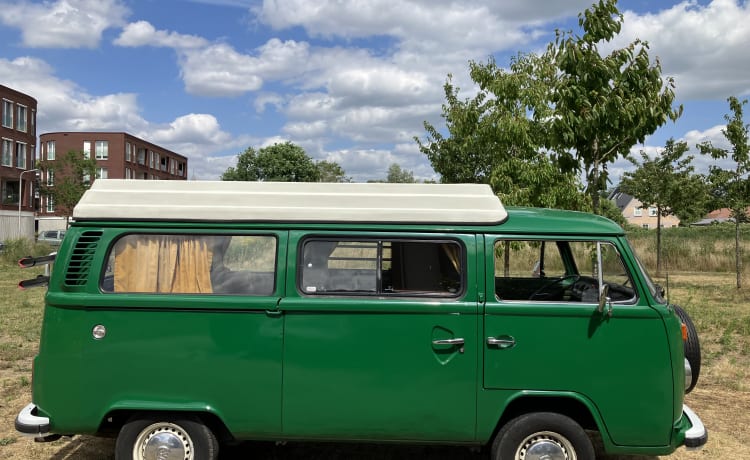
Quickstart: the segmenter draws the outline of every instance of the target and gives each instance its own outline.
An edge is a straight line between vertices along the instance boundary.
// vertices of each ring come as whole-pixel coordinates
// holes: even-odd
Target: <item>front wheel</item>
[[[491,460],[592,460],[596,458],[592,442],[581,426],[569,417],[555,413],[538,412],[522,415],[508,422],[498,433],[493,443],[491,456]]]
[[[183,415],[155,414],[141,414],[133,417],[122,427],[116,441],[115,454],[116,460],[216,460],[218,456],[218,442],[211,430],[196,418]]]

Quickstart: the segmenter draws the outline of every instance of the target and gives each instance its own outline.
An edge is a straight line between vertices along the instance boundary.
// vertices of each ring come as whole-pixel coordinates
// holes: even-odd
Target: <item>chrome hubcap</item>
[[[194,454],[192,441],[185,431],[179,426],[171,423],[161,422],[146,427],[139,435],[134,445],[133,458],[137,460],[194,460]]]
[[[577,460],[575,452],[572,446],[568,440],[557,433],[544,431],[535,433],[527,437],[521,444],[515,456],[516,460]]]

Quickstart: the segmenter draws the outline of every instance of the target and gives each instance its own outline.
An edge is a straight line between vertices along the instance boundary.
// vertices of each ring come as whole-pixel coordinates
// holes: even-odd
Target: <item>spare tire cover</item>
[[[684,353],[686,358],[690,364],[692,371],[692,381],[689,387],[686,388],[686,393],[690,393],[697,383],[700,374],[701,362],[701,354],[699,340],[695,327],[688,313],[678,305],[673,305],[675,312],[682,322],[686,325],[687,331],[687,340],[684,341]]]

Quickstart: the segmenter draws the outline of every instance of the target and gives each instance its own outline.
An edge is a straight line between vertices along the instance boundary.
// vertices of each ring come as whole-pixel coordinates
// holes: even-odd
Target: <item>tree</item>
[[[305,153],[304,149],[290,142],[286,142],[281,144],[277,143],[260,149],[256,152],[252,147],[248,147],[238,158],[237,166],[228,168],[222,175],[221,179],[227,181],[271,181],[294,182],[317,182],[320,177],[320,171],[313,160]]]
[[[601,0],[579,15],[579,25],[584,34],[579,35],[557,31],[556,41],[548,46],[546,54],[557,70],[550,92],[550,100],[553,110],[549,123],[548,147],[556,152],[556,157],[562,170],[584,172],[587,182],[586,191],[591,198],[593,212],[599,212],[599,191],[607,189],[608,176],[607,165],[622,157],[627,157],[633,144],[644,142],[646,136],[651,134],[669,119],[675,120],[682,114],[682,106],[673,109],[674,83],[672,78],[662,79],[659,60],[652,64],[648,54],[648,44],[638,39],[621,49],[615,49],[604,57],[599,51],[598,44],[611,41],[620,31],[624,19],[616,6],[616,0]]]
[[[571,195],[571,186],[577,185],[576,175],[583,172],[587,182],[586,189],[593,212],[599,212],[600,192],[606,188],[608,178],[607,165],[622,157],[627,157],[632,146],[641,141],[669,119],[677,120],[683,108],[672,108],[674,97],[672,78],[662,81],[660,62],[650,63],[647,43],[637,40],[604,56],[599,53],[598,43],[611,41],[620,30],[623,18],[616,7],[616,0],[602,0],[578,16],[583,35],[557,31],[556,39],[542,55],[520,54],[512,59],[509,70],[498,69],[492,59],[485,65],[470,63],[471,76],[481,89],[474,98],[461,101],[449,78],[445,86],[446,102],[443,106],[443,114],[450,136],[445,138],[430,123],[424,123],[428,134],[426,143],[417,140],[420,150],[428,156],[434,168],[446,182],[491,182],[499,166],[511,164],[511,171],[535,158],[538,165],[546,166],[537,156],[553,152],[556,164],[569,178],[539,189],[539,193],[556,195],[554,199],[537,199],[536,203],[563,202],[559,198]],[[499,184],[492,184],[497,193],[514,195],[525,187],[525,182],[503,183],[517,188],[502,191]]]
[[[89,158],[81,151],[69,151],[64,155],[60,156],[54,160],[40,160],[37,164],[46,179],[40,186],[40,193],[45,196],[54,203],[55,211],[66,218],[66,227],[75,206],[93,181],[92,178],[96,178],[97,163],[95,159]]]
[[[741,276],[742,266],[740,236],[740,222],[747,219],[746,211],[750,203],[750,146],[748,142],[748,125],[743,122],[743,107],[748,100],[739,101],[736,97],[732,96],[728,100],[732,116],[728,115],[724,117],[727,122],[726,128],[721,131],[731,146],[731,150],[714,147],[710,141],[698,144],[701,153],[709,155],[716,160],[730,158],[734,165],[731,169],[725,169],[716,165],[711,166],[709,172],[709,181],[716,207],[725,207],[730,209],[735,221],[735,251],[736,285],[737,289],[741,289]]]
[[[479,91],[473,98],[462,100],[458,98],[459,88],[452,86],[450,74],[444,87],[446,102],[443,106],[443,115],[449,135],[444,137],[437,128],[425,121],[427,137],[425,143],[415,137],[421,152],[427,155],[435,171],[441,174],[441,181],[447,183],[487,183],[508,204],[579,209],[583,206],[579,183],[572,173],[561,173],[543,149],[546,119],[549,113],[548,92],[554,72],[549,63],[532,54],[520,54],[512,59],[509,71],[498,68],[492,59],[486,64],[470,62],[470,73],[472,80],[479,85]]]
[[[402,168],[396,163],[394,163],[389,166],[386,182],[391,183],[415,183],[416,181],[414,177],[413,172]]]
[[[319,175],[319,182],[351,182],[351,178],[347,177],[343,168],[337,162],[323,160],[316,163]]]
[[[691,164],[694,156],[685,156],[689,149],[686,142],[677,142],[669,138],[664,148],[654,159],[650,158],[645,152],[641,152],[642,163],[631,159],[636,169],[625,173],[619,187],[622,191],[638,199],[645,206],[654,206],[657,210],[657,227],[656,231],[657,245],[657,277],[661,272],[661,218],[674,213],[683,222],[693,221],[705,213],[708,193],[703,176],[694,173],[694,168]]]

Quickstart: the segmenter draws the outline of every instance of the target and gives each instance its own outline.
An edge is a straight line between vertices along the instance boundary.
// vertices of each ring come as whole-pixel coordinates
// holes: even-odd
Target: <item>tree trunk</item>
[[[737,289],[741,289],[741,260],[740,237],[740,217],[739,213],[735,213],[735,250],[736,272],[736,285]]]
[[[657,246],[656,251],[657,249],[657,257],[656,276],[661,276],[661,253],[662,255],[661,246],[661,207],[657,207]]]

